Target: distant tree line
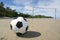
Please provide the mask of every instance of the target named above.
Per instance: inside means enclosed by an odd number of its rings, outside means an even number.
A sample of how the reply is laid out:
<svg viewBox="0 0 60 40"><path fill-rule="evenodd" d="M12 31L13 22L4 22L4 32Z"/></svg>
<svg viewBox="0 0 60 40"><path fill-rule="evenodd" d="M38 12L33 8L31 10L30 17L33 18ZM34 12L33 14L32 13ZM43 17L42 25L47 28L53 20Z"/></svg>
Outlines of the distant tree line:
<svg viewBox="0 0 60 40"><path fill-rule="evenodd" d="M38 15L32 16L32 15L20 13L19 16L22 16L28 18L54 18L50 16Z"/></svg>
<svg viewBox="0 0 60 40"><path fill-rule="evenodd" d="M4 5L2 1L0 4L0 17L14 17L18 16L18 12L17 14L16 10L13 10L8 7L4 8Z"/></svg>
<svg viewBox="0 0 60 40"><path fill-rule="evenodd" d="M40 15L36 15L34 16L27 14L21 13L17 14L19 13L15 11L17 10L13 10L8 7L4 8L4 3L2 2L0 2L0 17L16 17L20 16L28 18L53 18L49 16Z"/></svg>

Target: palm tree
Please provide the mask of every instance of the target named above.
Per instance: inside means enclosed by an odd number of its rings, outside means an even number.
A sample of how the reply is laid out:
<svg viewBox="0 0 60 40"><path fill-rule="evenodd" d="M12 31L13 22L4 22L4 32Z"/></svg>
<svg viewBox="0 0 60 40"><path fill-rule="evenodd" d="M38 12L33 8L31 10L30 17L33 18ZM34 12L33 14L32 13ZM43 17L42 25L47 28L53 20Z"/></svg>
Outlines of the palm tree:
<svg viewBox="0 0 60 40"><path fill-rule="evenodd" d="M0 4L0 7L4 7L4 5L2 1Z"/></svg>
<svg viewBox="0 0 60 40"><path fill-rule="evenodd" d="M4 9L4 5L2 1L0 4L0 16L3 16L4 15L3 11Z"/></svg>

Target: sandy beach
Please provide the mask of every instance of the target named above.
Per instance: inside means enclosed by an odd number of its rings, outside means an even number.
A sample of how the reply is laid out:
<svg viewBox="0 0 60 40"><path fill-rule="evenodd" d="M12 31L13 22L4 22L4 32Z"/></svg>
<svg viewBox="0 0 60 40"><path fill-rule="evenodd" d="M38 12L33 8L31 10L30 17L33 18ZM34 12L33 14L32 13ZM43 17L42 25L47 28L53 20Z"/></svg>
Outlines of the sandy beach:
<svg viewBox="0 0 60 40"><path fill-rule="evenodd" d="M11 19L0 19L0 40L60 40L60 20L50 19L26 19L28 20L28 24L29 26L28 30L25 34L25 35L20 36L22 35L18 35L11 30L10 27L10 21L13 19L9 18Z"/></svg>

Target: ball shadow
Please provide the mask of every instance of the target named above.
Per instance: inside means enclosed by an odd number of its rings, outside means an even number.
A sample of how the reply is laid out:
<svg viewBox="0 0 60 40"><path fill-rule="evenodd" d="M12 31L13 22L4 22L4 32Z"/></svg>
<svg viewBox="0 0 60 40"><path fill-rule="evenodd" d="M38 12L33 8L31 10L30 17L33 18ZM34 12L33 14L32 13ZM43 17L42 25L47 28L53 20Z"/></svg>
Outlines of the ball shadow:
<svg viewBox="0 0 60 40"><path fill-rule="evenodd" d="M22 35L23 34L17 33L15 34L19 37L28 38L32 38L37 37L41 35L41 33L33 31L27 31L26 33Z"/></svg>

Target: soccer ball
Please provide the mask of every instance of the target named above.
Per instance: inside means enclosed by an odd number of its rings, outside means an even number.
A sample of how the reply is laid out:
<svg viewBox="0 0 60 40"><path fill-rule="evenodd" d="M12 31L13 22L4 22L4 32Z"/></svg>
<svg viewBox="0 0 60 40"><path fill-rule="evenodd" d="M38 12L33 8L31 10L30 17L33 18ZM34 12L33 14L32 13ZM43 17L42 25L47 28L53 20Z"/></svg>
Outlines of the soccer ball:
<svg viewBox="0 0 60 40"><path fill-rule="evenodd" d="M11 21L10 26L11 30L16 33L19 33L23 34L28 30L28 26L27 21L26 19L22 17L19 17Z"/></svg>

